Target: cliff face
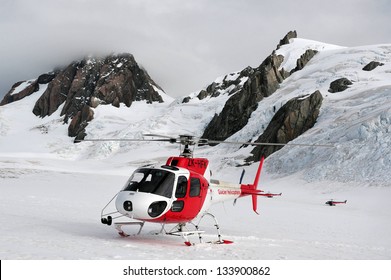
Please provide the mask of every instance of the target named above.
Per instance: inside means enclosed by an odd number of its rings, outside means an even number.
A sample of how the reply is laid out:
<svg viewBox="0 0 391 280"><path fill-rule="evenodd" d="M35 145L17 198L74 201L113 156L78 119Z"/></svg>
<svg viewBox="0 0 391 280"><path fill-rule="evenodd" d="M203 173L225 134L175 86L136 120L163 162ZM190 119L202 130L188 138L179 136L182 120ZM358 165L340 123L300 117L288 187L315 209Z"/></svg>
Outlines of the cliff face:
<svg viewBox="0 0 391 280"><path fill-rule="evenodd" d="M2 104L10 103L21 99L39 90L41 84L47 84L46 89L38 99L32 110L35 115L42 118L52 115L56 111L61 110L60 115L63 116L64 123L68 124L68 135L79 140L86 136L86 128L94 116L94 108L100 105L111 105L117 107L121 104L130 107L134 101L145 100L149 103L163 101L159 86L151 79L146 71L140 68L131 54L120 54L103 57L88 57L82 60L72 62L65 68L41 75L35 80L15 84L3 100ZM223 94L228 96L221 105L222 110L209 119L203 131L202 138L223 141L242 129L247 125L252 114L258 107L262 99L270 96L279 89L281 83L295 72L302 70L318 51L310 49L301 50L293 61L293 67L283 68L285 60L290 58L278 53L298 36L295 31L291 31L281 40L274 51L256 68L248 67L239 72L232 73L212 83L193 97L199 99L214 98ZM282 139L270 139L262 142L275 142ZM183 103L190 102L191 96L184 98ZM292 134L286 127L287 139ZM298 128L294 134L302 129ZM281 127L280 123L274 125ZM258 154L257 149L253 153Z"/></svg>
<svg viewBox="0 0 391 280"><path fill-rule="evenodd" d="M319 90L314 92L314 93L308 96L296 97L290 100L278 110L263 133L255 142L266 143L276 143L285 144L299 136L315 125L323 99L322 95ZM263 156L267 157L282 148L282 146L256 146L251 152L252 155L246 159L247 162L258 161Z"/></svg>
<svg viewBox="0 0 391 280"><path fill-rule="evenodd" d="M223 91L228 91L232 95L227 101L223 109L220 114L216 114L206 128L202 136L204 138L212 139L221 141L226 139L243 128L247 123L252 113L257 109L258 103L262 99L271 95L278 89L280 84L288 77L295 72L301 70L316 53L314 50L307 50L297 61L297 67L288 72L280 67L285 58L281 55L277 55L275 51L263 61L259 67L255 68L248 67L240 72L235 79L225 79L219 84L213 83L204 90L199 93L197 97L202 99L208 96L214 97L219 95ZM289 44L291 38L297 38L297 32L291 31L283 38L277 46L277 51L282 45Z"/></svg>
<svg viewBox="0 0 391 280"><path fill-rule="evenodd" d="M111 55L103 58L93 57L86 58L80 61L73 62L63 69L47 74L41 75L38 79L27 82L20 82L14 85L4 98L1 104L1 106L21 99L39 90L39 84L48 84L47 88L37 101L32 111L36 116L43 117L53 114L62 104L61 114L64 118L65 123L71 120L68 130L68 134L72 137L83 138L85 135L85 128L89 121L93 119L93 108L101 104L110 104L117 107L122 103L130 107L133 101L145 100L149 103L156 102L163 102L162 96L159 93L160 88L150 77L146 71L139 67L132 54L120 54L118 55ZM23 85L26 86L21 90L17 89Z"/></svg>

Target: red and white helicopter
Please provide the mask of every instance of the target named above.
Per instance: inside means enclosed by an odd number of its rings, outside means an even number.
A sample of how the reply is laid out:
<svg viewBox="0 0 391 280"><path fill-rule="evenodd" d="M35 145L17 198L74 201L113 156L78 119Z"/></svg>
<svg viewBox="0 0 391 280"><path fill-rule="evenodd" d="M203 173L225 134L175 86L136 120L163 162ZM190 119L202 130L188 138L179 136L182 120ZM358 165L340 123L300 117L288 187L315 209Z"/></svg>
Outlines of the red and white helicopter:
<svg viewBox="0 0 391 280"><path fill-rule="evenodd" d="M287 145L283 144L244 142L231 142L200 139L187 135L182 135L177 138L151 134L145 134L145 136L160 138L144 139L86 139L82 141L161 141L180 144L184 146L183 152L178 156L169 157L164 165L157 167L141 167L134 171L121 191L116 194L102 210L101 215L101 223L108 225L114 225L120 235L125 237L129 236L121 227L131 225L139 225L139 235L145 222L158 223L162 225L160 233L164 234L180 236L185 239L185 244L189 246L193 244L189 241L188 236L197 234L202 243L202 232L198 226L205 216L213 217L218 236L218 240L212 243L227 244L233 242L222 239L217 221L214 215L209 212L209 208L213 204L231 200L235 201L240 197L252 196L252 209L257 214L257 198L261 196L268 197L281 196L281 193L267 193L257 188L264 159L260 160L259 166L252 184L242 184L243 172L239 183L232 183L211 179L211 173L208 158L194 158L189 146L225 143L234 144L263 145ZM113 201L117 211L106 213L108 207ZM114 222L113 220L124 216L131 220L124 222ZM171 230L164 229L167 224L175 225ZM193 225L195 230L188 230L187 225ZM193 223L196 219L199 223Z"/></svg>
<svg viewBox="0 0 391 280"><path fill-rule="evenodd" d="M324 203L327 205L331 206L335 206L339 204L346 204L347 202L347 200L341 201L335 201L332 199Z"/></svg>

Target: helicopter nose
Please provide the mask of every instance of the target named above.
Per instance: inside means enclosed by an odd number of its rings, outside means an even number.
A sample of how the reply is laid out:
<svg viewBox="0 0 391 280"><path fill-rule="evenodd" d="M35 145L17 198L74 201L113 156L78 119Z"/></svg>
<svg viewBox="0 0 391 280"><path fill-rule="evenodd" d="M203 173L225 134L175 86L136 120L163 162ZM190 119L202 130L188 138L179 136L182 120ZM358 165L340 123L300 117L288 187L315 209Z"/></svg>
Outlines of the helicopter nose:
<svg viewBox="0 0 391 280"><path fill-rule="evenodd" d="M170 199L161 196L148 193L123 191L118 194L115 204L118 212L126 216L136 219L153 219L161 216L164 212L169 210Z"/></svg>
<svg viewBox="0 0 391 280"><path fill-rule="evenodd" d="M151 203L148 208L148 215L153 218L159 216L165 210L167 206L167 202L165 201L158 201ZM123 209L128 212L132 212L133 210L133 206L132 201L126 200L123 204Z"/></svg>

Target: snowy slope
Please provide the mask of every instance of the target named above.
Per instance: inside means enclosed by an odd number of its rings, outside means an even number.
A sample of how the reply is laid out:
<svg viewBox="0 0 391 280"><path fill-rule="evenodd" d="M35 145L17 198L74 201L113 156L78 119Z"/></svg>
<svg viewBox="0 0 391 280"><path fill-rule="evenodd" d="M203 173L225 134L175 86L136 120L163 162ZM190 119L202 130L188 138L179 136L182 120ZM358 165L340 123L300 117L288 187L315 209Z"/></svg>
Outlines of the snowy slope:
<svg viewBox="0 0 391 280"><path fill-rule="evenodd" d="M322 179L344 182L353 182L389 185L391 165L391 139L390 135L391 115L391 88L390 84L391 72L391 46L381 46L361 47L322 52L315 56L305 68L285 81L279 95L298 95L320 90L325 98L317 125L310 131L301 137L298 142L308 142L335 143L336 148L332 150L291 149L285 153L276 154L273 158L273 164L270 171L291 174L304 169L304 178L311 181ZM353 85L345 91L338 93L328 93L329 83L340 77L345 77L353 81ZM385 65L368 72L361 69L372 60L381 61Z"/></svg>
<svg viewBox="0 0 391 280"><path fill-rule="evenodd" d="M252 212L250 199L244 198L234 206L228 203L215 206L212 212L218 217L224 238L233 240L235 244L220 246L204 244L187 248L180 238L151 235L150 231L160 230L159 226L149 224L140 236L120 238L112 228L100 224L100 210L121 187L134 169L143 164L162 164L167 156L179 154L179 147L162 143L107 142L74 144L72 139L67 136L67 127L57 112L50 117L36 118L31 112L40 91L17 102L0 107L0 223L0 259L391 259L391 206L388 201L390 196L391 145L391 45L385 45L345 48L302 39L293 39L291 44L282 46L278 51L286 57L283 68L293 67L292 62L308 48L316 48L319 52L305 67L285 80L274 94L262 100L246 126L227 140L235 141L256 140L273 116L273 106L279 108L289 99L320 90L324 98L319 118L315 126L294 141L298 143L311 143L334 144L335 148L321 148L285 147L267 159L261 181L261 188L267 191L282 192L284 196L272 199L259 199L260 216ZM171 135L190 134L199 136L214 114L220 112L229 96L223 92L217 98L191 99L188 104L177 101L149 104L135 101L130 108L124 107L100 106L94 109L94 119L87 127L88 138L140 138L144 132ZM233 145L222 144L214 147L198 147L195 155L209 157L215 177L234 182L238 181L242 168L238 167L249 154L251 147L243 148ZM350 88L340 93L328 93L330 82L341 77L346 77L354 82ZM348 204L329 208L323 203L330 199L348 199ZM246 166L245 182L252 182L257 165ZM369 72L361 71L372 59L385 64ZM207 224L208 238L212 238L213 227Z"/></svg>

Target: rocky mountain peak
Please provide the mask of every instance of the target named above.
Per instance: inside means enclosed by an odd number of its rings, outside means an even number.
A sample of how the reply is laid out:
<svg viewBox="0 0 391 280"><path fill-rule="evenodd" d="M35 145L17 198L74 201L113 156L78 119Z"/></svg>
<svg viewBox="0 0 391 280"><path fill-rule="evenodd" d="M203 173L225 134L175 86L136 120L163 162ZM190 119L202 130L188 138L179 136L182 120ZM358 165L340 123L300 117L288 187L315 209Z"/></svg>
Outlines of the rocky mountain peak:
<svg viewBox="0 0 391 280"><path fill-rule="evenodd" d="M283 39L282 38L277 46L277 50L278 49L283 45L289 44L290 43L290 39L297 38L297 33L295 29L294 31L290 31L285 35Z"/></svg>
<svg viewBox="0 0 391 280"><path fill-rule="evenodd" d="M89 56L81 60L72 62L64 68L53 72L41 75L38 79L26 82L22 82L15 84L0 104L4 105L19 100L39 90L39 84L48 84L46 89L36 102L32 111L36 116L43 117L53 114L62 104L61 116L64 116L64 122L68 123L69 118L73 120L69 128L69 136L81 137L85 133L84 129L87 124L93 117L93 113L92 109L102 104L110 104L118 108L122 102L125 106L130 107L133 101L145 100L149 103L156 102L163 102L163 99L159 91L163 91L150 77L146 71L139 66L132 55L128 53L114 54L104 57ZM18 89L23 85L24 89Z"/></svg>
<svg viewBox="0 0 391 280"><path fill-rule="evenodd" d="M111 55L104 58L94 57L88 57L80 61L73 62L57 74L49 85L46 91L37 102L33 110L34 115L43 117L52 114L65 100L65 104L60 115L66 115L67 118L72 117L85 105L95 107L100 104L111 104L117 107L123 102L128 108L133 101L146 100L149 102L163 102L162 98L158 93L156 89L160 89L150 77L146 71L140 68L131 54L121 54L117 55Z"/></svg>
<svg viewBox="0 0 391 280"><path fill-rule="evenodd" d="M306 50L297 61L297 66L289 72L285 71L281 66L284 60L284 56L277 54L275 49L257 68L248 67L239 72L228 75L219 83L214 82L205 89L200 92L197 97L201 99L208 96L215 97L224 92L232 95L227 101L221 113L215 115L211 121L207 126L202 137L205 138L219 140L224 140L240 130L247 124L251 115L257 108L258 102L274 93L285 79L295 72L301 70L316 53L316 51L310 50ZM280 42L277 47L278 50L282 45L290 43L290 39L298 37L296 31L289 31Z"/></svg>

